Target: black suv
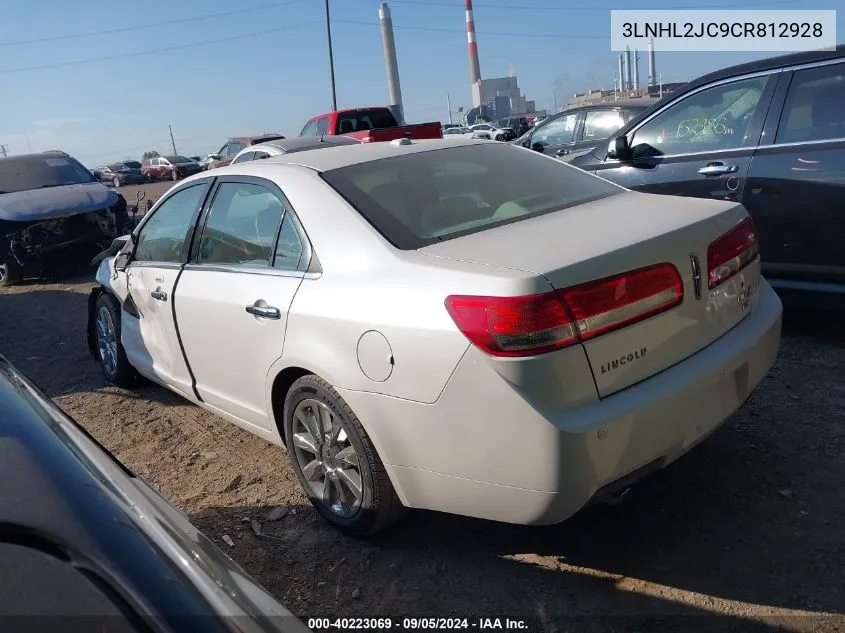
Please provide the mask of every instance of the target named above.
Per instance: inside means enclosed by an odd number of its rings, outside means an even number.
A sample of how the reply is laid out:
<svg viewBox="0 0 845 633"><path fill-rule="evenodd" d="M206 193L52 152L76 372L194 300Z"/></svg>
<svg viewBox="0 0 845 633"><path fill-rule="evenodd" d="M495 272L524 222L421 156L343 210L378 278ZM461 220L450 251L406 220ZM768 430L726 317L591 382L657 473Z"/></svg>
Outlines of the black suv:
<svg viewBox="0 0 845 633"><path fill-rule="evenodd" d="M660 101L655 107L631 121L609 141L569 163L628 188L644 192L737 201L746 207L757 226L764 274L775 288L845 293L845 209L845 44L833 50L791 54L727 68L696 79Z"/></svg>

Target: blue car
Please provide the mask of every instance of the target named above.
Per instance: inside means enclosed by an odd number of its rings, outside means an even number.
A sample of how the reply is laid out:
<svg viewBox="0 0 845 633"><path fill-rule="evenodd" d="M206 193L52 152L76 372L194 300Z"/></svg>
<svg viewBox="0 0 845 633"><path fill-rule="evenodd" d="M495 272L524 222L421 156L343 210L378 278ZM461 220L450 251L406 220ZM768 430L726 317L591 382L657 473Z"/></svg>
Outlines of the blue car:
<svg viewBox="0 0 845 633"><path fill-rule="evenodd" d="M20 282L26 275L43 273L47 259L62 267L65 255L70 249L94 254L108 247L114 238L122 234L128 224L126 200L118 193L102 184L80 163L65 152L51 151L38 154L19 155L0 159L0 287Z"/></svg>

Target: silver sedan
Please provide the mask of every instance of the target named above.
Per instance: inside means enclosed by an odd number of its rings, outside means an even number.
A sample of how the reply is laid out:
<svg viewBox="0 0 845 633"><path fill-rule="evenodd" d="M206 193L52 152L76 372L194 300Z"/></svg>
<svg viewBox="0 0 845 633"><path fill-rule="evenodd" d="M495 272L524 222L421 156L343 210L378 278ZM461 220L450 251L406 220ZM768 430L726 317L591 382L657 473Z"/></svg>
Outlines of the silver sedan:
<svg viewBox="0 0 845 633"><path fill-rule="evenodd" d="M736 203L635 193L528 149L489 140L400 141L304 151L217 169L185 179L162 197L131 236L104 253L90 301L89 345L110 381L130 386L138 373L287 450L299 481L321 515L341 529L359 535L378 532L409 508L423 508L520 524L561 522L591 500L617 496L640 477L675 460L710 433L743 404L773 364L780 343L781 303L761 275L757 233L745 209Z"/></svg>

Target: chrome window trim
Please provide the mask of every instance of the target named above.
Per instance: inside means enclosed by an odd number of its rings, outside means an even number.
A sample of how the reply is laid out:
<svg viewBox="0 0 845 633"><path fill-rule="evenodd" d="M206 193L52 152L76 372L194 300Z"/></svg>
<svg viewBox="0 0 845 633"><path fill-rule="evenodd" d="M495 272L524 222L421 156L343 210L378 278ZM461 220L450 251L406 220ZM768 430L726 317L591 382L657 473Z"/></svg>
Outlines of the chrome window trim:
<svg viewBox="0 0 845 633"><path fill-rule="evenodd" d="M191 263L185 265L184 270L189 271L199 272L203 271L239 274L254 274L268 276L274 276L296 278L304 279L309 277L313 278L319 275L301 270L289 270L259 267L249 267L236 265L202 264Z"/></svg>
<svg viewBox="0 0 845 633"><path fill-rule="evenodd" d="M808 62L796 65L782 67L781 70L787 72L796 72L794 71L809 69L817 67L821 67L838 64L845 64L845 56L832 59L813 62Z"/></svg>
<svg viewBox="0 0 845 633"><path fill-rule="evenodd" d="M845 137L836 137L836 138L805 141L801 141L785 143L760 144L756 149L783 148L803 146L812 146L830 143L845 142Z"/></svg>
<svg viewBox="0 0 845 633"><path fill-rule="evenodd" d="M144 267L178 270L182 268L182 263L154 261L146 261L132 260L127 265L127 270L133 267Z"/></svg>

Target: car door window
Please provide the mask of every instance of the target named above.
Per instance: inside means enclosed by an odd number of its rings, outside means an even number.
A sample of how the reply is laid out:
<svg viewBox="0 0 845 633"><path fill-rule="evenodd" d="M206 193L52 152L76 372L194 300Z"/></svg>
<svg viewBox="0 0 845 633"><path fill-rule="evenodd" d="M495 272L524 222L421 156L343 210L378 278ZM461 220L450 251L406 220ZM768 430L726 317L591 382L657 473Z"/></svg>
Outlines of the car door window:
<svg viewBox="0 0 845 633"><path fill-rule="evenodd" d="M573 142L577 126L578 113L572 113L554 120L543 126L534 133L531 140L532 145L538 143L545 147L551 145L559 145Z"/></svg>
<svg viewBox="0 0 845 633"><path fill-rule="evenodd" d="M742 147L750 123L769 77L760 76L711 87L683 99L662 112L637 129L630 143L635 157L666 155L732 149Z"/></svg>
<svg viewBox="0 0 845 633"><path fill-rule="evenodd" d="M284 215L275 252L275 256L273 264L274 268L286 270L296 270L300 268L304 252L303 243L290 211L287 211Z"/></svg>
<svg viewBox="0 0 845 633"><path fill-rule="evenodd" d="M625 122L621 111L609 110L593 110L586 113L584 126L583 141L594 140L598 141L610 137L614 132L622 127Z"/></svg>
<svg viewBox="0 0 845 633"><path fill-rule="evenodd" d="M302 136L312 136L316 135L316 128L317 120L306 123L306 124L301 131L299 135Z"/></svg>
<svg viewBox="0 0 845 633"><path fill-rule="evenodd" d="M233 164L237 164L253 160L255 156L255 152L245 152L236 158L233 162Z"/></svg>
<svg viewBox="0 0 845 633"><path fill-rule="evenodd" d="M259 150L260 151L255 151L252 160L256 160L265 159L270 157L269 153L265 151Z"/></svg>
<svg viewBox="0 0 845 633"><path fill-rule="evenodd" d="M247 267L269 267L271 263L278 229L284 205L277 195L265 186L250 183L224 182L218 187L201 237L197 263Z"/></svg>
<svg viewBox="0 0 845 633"><path fill-rule="evenodd" d="M328 130L328 117L323 117L318 119L316 123L315 134L321 136L327 134Z"/></svg>
<svg viewBox="0 0 845 633"><path fill-rule="evenodd" d="M205 183L199 183L176 192L161 203L139 230L134 257L135 261L181 263L188 232L193 228L194 216L206 189Z"/></svg>
<svg viewBox="0 0 845 633"><path fill-rule="evenodd" d="M845 63L810 69L800 70L795 73L790 85L776 137L775 144L825 140L845 138Z"/></svg>

